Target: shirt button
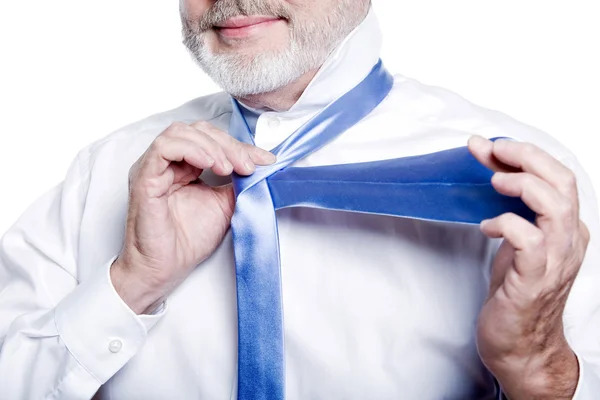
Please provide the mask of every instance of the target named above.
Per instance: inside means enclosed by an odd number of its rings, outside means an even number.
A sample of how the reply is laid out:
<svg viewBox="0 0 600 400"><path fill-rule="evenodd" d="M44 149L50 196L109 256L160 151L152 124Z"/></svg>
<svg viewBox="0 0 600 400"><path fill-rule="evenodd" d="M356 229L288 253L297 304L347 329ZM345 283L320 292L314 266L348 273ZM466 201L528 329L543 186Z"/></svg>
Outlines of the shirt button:
<svg viewBox="0 0 600 400"><path fill-rule="evenodd" d="M121 340L112 340L109 344L108 348L110 352L114 353L118 353L122 348L123 345Z"/></svg>
<svg viewBox="0 0 600 400"><path fill-rule="evenodd" d="M272 118L269 118L267 123L268 127L274 129L279 127L281 123L279 119L275 117L270 117Z"/></svg>

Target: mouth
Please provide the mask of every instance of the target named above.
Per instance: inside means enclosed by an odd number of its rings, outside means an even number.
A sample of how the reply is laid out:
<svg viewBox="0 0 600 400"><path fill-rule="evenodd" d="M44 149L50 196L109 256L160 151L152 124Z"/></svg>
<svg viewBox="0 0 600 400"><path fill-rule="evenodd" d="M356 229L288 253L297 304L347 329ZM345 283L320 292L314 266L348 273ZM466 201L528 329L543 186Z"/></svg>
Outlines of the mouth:
<svg viewBox="0 0 600 400"><path fill-rule="evenodd" d="M214 29L219 35L230 38L242 38L250 35L258 30L266 28L280 21L284 21L283 18L271 16L237 16L214 26Z"/></svg>

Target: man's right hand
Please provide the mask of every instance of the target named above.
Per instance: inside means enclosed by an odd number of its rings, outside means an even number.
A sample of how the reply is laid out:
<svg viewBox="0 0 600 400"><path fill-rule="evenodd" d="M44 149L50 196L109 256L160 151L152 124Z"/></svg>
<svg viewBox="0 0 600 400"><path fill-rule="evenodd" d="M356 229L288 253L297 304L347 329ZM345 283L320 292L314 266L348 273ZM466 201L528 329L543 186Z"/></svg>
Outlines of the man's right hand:
<svg viewBox="0 0 600 400"><path fill-rule="evenodd" d="M111 278L115 289L132 310L139 314L151 311L189 275L194 268L212 254L221 242L229 227L235 206L235 201L232 186L211 187L197 180L204 169L211 169L216 175L227 176L234 171L241 175L251 175L255 170L256 165L268 165L277 161L273 153L240 142L206 122L198 122L190 125L175 123L158 136L149 148L132 167L129 176L129 205L123 251L111 267Z"/></svg>

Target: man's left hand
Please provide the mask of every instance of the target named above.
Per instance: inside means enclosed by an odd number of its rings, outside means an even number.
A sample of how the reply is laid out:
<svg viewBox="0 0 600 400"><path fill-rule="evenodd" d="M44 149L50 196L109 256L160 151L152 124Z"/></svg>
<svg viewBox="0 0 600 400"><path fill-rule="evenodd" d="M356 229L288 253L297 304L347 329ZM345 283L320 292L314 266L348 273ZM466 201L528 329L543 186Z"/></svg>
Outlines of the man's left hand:
<svg viewBox="0 0 600 400"><path fill-rule="evenodd" d="M576 389L579 374L577 358L565 339L562 317L568 295L582 263L589 240L589 231L579 217L579 205L575 175L558 160L532 144L500 139L493 142L475 135L469 141L469 150L481 163L495 172L491 183L499 193L513 197L520 197L527 206L537 214L535 224L511 213L482 222L481 230L489 238L504 238L493 263L489 295L479 316L477 331L477 345L482 360L499 381L505 393L512 399L571 399Z"/></svg>

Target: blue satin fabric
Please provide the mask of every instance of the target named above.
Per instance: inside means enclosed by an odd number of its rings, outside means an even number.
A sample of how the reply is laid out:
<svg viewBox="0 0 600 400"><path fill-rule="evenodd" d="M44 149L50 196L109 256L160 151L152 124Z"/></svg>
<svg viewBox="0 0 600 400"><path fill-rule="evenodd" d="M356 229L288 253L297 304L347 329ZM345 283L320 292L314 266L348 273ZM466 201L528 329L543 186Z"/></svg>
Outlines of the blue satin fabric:
<svg viewBox="0 0 600 400"><path fill-rule="evenodd" d="M288 207L309 207L463 223L478 223L506 212L514 212L532 221L536 216L518 199L509 198L496 193L490 183L492 172L477 162L464 147L421 156L364 163L318 167L296 168L288 166L328 143L365 117L387 96L393 85L393 78L379 61L368 76L358 85L300 128L272 151L279 159L274 165L258 168L252 176L244 177L234 174L233 183L237 200L232 225L236 271L238 311L238 400L282 400L285 396L284 342L279 247L275 210ZM240 110L239 104L233 99L233 112L229 132L240 141L253 144L252 134Z"/></svg>
<svg viewBox="0 0 600 400"><path fill-rule="evenodd" d="M466 146L425 155L371 162L302 168L290 167L271 176L268 181L275 208L305 207L376 214L458 223L479 224L482 220L495 217L509 211L522 216L532 222L536 215L518 198L512 198L500 195L491 185L492 171L480 164L470 153Z"/></svg>

